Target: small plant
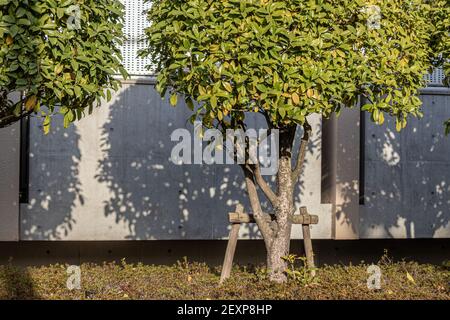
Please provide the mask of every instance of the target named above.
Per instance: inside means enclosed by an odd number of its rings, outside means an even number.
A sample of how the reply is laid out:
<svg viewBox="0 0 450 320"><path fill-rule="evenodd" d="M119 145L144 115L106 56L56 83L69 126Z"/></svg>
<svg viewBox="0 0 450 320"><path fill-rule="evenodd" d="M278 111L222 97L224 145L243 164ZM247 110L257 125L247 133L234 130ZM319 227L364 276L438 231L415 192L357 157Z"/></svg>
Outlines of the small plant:
<svg viewBox="0 0 450 320"><path fill-rule="evenodd" d="M264 266L257 266L256 268L255 266L254 274L255 274L258 281L264 281L268 279L269 279L269 273L266 267Z"/></svg>
<svg viewBox="0 0 450 320"><path fill-rule="evenodd" d="M384 249L383 251L383 255L380 258L378 263L382 265L389 265L393 263L393 260L389 255L388 249Z"/></svg>
<svg viewBox="0 0 450 320"><path fill-rule="evenodd" d="M306 257L301 257L294 254L290 254L282 258L289 265L285 272L288 278L293 280L303 286L308 286L312 284L316 283L317 279L315 276L315 272L316 268L307 268ZM297 262L301 262L301 266L298 266Z"/></svg>
<svg viewBox="0 0 450 320"><path fill-rule="evenodd" d="M178 270L185 271L189 270L190 266L190 264L187 257L185 256L181 259L183 260L179 260L176 262L177 268Z"/></svg>

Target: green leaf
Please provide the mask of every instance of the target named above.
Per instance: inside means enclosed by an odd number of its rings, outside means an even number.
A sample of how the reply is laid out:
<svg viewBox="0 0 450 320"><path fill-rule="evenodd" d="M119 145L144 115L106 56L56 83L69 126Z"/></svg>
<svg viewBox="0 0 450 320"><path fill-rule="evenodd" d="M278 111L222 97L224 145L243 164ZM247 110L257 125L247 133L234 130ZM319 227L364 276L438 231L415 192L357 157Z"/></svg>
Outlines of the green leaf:
<svg viewBox="0 0 450 320"><path fill-rule="evenodd" d="M217 108L217 96L211 96L210 101L212 108L215 109Z"/></svg>

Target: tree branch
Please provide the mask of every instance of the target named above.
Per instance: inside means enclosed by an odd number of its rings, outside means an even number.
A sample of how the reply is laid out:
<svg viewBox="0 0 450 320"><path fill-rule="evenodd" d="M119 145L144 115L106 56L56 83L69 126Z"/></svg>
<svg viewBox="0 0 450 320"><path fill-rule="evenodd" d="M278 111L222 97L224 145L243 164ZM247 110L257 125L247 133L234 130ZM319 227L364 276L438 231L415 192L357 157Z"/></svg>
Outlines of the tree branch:
<svg viewBox="0 0 450 320"><path fill-rule="evenodd" d="M304 161L305 161L306 151L310 138L312 130L312 129L308 122L306 120L303 126L304 132L303 137L302 137L296 164L294 169L292 173L292 180L294 184L294 186L297 182L302 172Z"/></svg>
<svg viewBox="0 0 450 320"><path fill-rule="evenodd" d="M263 192L267 199L271 202L272 206L275 206L277 201L277 197L276 195L271 188L264 179L261 174L261 172L259 164L254 164L256 165L251 165L252 169L251 170L253 173L256 182L259 187Z"/></svg>
<svg viewBox="0 0 450 320"><path fill-rule="evenodd" d="M257 191L253 172L246 166L242 165L243 170L245 175L245 179L248 193L254 217L256 222L265 242L266 248L270 248L273 237L273 232L270 225L270 221L267 221L264 216Z"/></svg>

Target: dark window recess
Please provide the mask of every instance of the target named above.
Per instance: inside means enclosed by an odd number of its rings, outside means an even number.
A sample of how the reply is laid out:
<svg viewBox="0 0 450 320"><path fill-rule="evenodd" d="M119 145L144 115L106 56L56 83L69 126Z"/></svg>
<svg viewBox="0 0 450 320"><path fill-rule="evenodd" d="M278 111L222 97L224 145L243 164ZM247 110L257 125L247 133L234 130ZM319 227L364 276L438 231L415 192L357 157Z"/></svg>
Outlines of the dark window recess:
<svg viewBox="0 0 450 320"><path fill-rule="evenodd" d="M365 145L366 139L365 135L366 129L366 113L363 111L361 111L360 118L360 144L359 167L359 204L364 206L365 202ZM363 99L361 101L361 106L365 103Z"/></svg>
<svg viewBox="0 0 450 320"><path fill-rule="evenodd" d="M20 172L19 199L20 203L29 203L29 163L30 141L30 121L29 117L21 119L20 127L21 125L20 132Z"/></svg>
<svg viewBox="0 0 450 320"><path fill-rule="evenodd" d="M333 147L335 140L335 125L336 119L334 115L329 119L323 118L322 123L321 155L321 204L329 204L333 203L333 188L335 181L335 155L333 151Z"/></svg>

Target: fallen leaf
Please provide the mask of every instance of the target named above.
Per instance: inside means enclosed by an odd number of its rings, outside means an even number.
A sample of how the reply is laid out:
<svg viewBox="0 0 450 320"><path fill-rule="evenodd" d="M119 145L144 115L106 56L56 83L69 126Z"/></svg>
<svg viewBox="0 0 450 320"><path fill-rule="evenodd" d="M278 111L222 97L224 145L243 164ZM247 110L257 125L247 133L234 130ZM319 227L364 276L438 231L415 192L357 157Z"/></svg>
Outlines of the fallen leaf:
<svg viewBox="0 0 450 320"><path fill-rule="evenodd" d="M408 280L415 284L415 280L414 279L411 275L411 274L408 273L410 272L406 272L406 276Z"/></svg>

